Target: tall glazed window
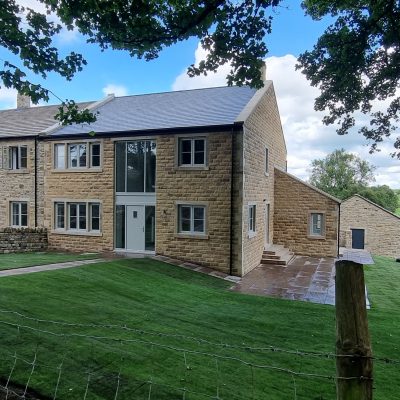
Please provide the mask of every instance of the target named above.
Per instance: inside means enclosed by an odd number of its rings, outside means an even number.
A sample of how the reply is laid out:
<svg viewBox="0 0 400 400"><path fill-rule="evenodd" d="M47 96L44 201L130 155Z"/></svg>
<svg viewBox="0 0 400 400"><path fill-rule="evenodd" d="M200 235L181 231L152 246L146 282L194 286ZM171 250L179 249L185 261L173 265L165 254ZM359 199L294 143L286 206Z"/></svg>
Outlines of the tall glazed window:
<svg viewBox="0 0 400 400"><path fill-rule="evenodd" d="M115 148L116 192L142 193L147 192L155 192L156 168L156 143L153 141L130 141L126 142L117 142Z"/></svg>

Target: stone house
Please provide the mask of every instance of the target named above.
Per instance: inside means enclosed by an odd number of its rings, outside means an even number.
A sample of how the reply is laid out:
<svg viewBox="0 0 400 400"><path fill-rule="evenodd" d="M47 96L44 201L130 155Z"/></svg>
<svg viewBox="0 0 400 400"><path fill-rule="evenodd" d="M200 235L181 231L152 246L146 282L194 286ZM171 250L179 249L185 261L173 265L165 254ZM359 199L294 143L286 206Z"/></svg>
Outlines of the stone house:
<svg viewBox="0 0 400 400"><path fill-rule="evenodd" d="M227 273L242 276L260 264L264 249L276 242L298 253L318 256L337 256L338 202L286 173L286 147L272 81L266 81L263 89L257 91L246 87L223 87L121 97L109 97L103 101L85 105L98 113L97 121L90 125L73 125L65 127L54 125L39 128L32 140L36 143L36 166L36 184L27 187L23 195L14 194L13 184L9 180L11 163L5 162L0 177L10 185L1 198L4 210L11 210L15 198L38 210L25 217L20 210L15 209L15 219L6 211L0 217L0 226L39 226L47 228L50 248L84 251L109 251L154 253L205 265ZM13 146L10 136L1 137L4 154L9 154ZM36 107L30 111L43 114L46 107ZM15 135L22 141L26 132L22 129ZM33 169L23 168L32 181ZM11 115L19 110L10 110Z"/></svg>
<svg viewBox="0 0 400 400"><path fill-rule="evenodd" d="M342 247L358 249L365 249L374 254L392 257L400 257L400 217L394 214L365 198L359 195L355 195L342 202L340 212L340 244Z"/></svg>

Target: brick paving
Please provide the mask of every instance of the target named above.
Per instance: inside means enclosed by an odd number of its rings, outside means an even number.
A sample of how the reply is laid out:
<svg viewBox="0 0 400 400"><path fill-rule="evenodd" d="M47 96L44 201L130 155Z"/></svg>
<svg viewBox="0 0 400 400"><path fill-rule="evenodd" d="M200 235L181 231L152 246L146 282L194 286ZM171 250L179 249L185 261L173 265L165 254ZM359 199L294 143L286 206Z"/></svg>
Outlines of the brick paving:
<svg viewBox="0 0 400 400"><path fill-rule="evenodd" d="M334 258L315 258L303 256L296 256L290 264L286 266L274 265L261 265L243 277L231 290L243 293L306 301L317 303L335 305L335 287L334 276L335 278Z"/></svg>

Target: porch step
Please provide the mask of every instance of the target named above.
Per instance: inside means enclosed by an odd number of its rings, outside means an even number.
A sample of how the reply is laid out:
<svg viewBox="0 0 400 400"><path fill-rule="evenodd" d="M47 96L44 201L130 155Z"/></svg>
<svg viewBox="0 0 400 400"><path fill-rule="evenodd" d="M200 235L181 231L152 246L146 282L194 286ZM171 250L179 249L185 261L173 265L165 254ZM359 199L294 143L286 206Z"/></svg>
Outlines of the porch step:
<svg viewBox="0 0 400 400"><path fill-rule="evenodd" d="M262 255L261 264L268 264L281 265L285 266L291 261L294 256L293 252L281 245L276 245L274 244L269 246L264 250Z"/></svg>

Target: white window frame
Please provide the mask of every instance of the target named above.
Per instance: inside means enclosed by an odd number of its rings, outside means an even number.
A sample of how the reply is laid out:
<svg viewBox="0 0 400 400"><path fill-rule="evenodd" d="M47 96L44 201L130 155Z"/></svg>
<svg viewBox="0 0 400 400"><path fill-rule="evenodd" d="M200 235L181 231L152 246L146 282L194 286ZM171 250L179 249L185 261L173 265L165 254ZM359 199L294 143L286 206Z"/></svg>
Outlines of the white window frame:
<svg viewBox="0 0 400 400"><path fill-rule="evenodd" d="M78 233L97 234L101 233L102 223L102 205L100 201L60 201L56 200L53 204L53 211L54 215L53 222L54 231L58 232L71 233ZM92 229L93 224L92 213L93 206L99 206L99 216L97 217L99 221L99 229ZM58 226L58 206L63 204L64 210L64 228ZM71 228L71 206L76 205L76 228ZM82 207L85 209L85 229L79 228L80 217L79 216L79 212Z"/></svg>
<svg viewBox="0 0 400 400"><path fill-rule="evenodd" d="M189 137L178 137L178 144L177 149L178 153L177 158L177 163L178 167L184 168L197 167L207 167L207 137L201 136L191 138ZM200 164L201 163L195 163L195 141L203 141L204 145L204 162ZM181 153L182 145L182 141L190 141L191 147L190 153L191 157L191 162L183 164L182 161L182 151Z"/></svg>
<svg viewBox="0 0 400 400"><path fill-rule="evenodd" d="M270 158L269 147L265 146L264 156L265 160L265 175L268 176L269 176L269 162Z"/></svg>
<svg viewBox="0 0 400 400"><path fill-rule="evenodd" d="M80 142L78 143L68 143L67 148L67 164L69 169L78 169L87 168L88 164L88 147L87 143L84 143ZM71 148L76 146L77 150L77 165L75 166L72 165L71 152ZM80 159L82 153L83 155L83 150L81 154L81 151L83 148L86 153L85 165L83 166L80 165Z"/></svg>
<svg viewBox="0 0 400 400"><path fill-rule="evenodd" d="M207 206L202 204L193 204L177 203L177 233L183 235L187 235L202 236L206 235L207 210ZM194 214L194 210L197 208L203 209L203 231L194 231L194 222L195 221ZM181 214L182 208L190 208L190 230L182 230L182 218Z"/></svg>
<svg viewBox="0 0 400 400"><path fill-rule="evenodd" d="M17 145L15 146L9 146L8 156L9 158L9 170L26 170L28 166L28 146L26 145ZM26 165L22 167L21 165L22 163L22 159L25 158L26 162L25 160ZM26 157L22 157L22 149L24 149L26 153Z"/></svg>
<svg viewBox="0 0 400 400"><path fill-rule="evenodd" d="M66 142L57 142L53 144L53 169L58 171L67 169L72 171L77 170L82 170L84 169L96 171L101 169L103 161L102 158L102 142L98 140L96 141L90 140L85 141L74 142L72 141ZM71 146L77 146L78 155L77 166L72 166L70 150ZM86 146L86 161L85 166L79 166L79 158L80 150L81 146ZM93 166L93 146L99 145L99 166ZM58 166L58 153L56 149L64 145L64 166Z"/></svg>
<svg viewBox="0 0 400 400"><path fill-rule="evenodd" d="M316 238L325 238L326 217L326 213L321 211L311 211L309 212L308 231L309 237ZM315 233L314 228L314 216L321 216L320 225L320 233Z"/></svg>
<svg viewBox="0 0 400 400"><path fill-rule="evenodd" d="M256 223L257 211L256 212L257 207L256 203L249 203L248 206L248 236L250 237L254 237L257 233L256 227Z"/></svg>
<svg viewBox="0 0 400 400"><path fill-rule="evenodd" d="M29 211L28 202L26 201L11 201L10 204L10 226L13 227L17 228L28 227L29 223ZM14 224L13 221L14 213L13 208L14 210L14 205L18 205L18 224ZM22 225L22 215L26 215L26 225ZM22 213L22 204L26 205L26 214Z"/></svg>

